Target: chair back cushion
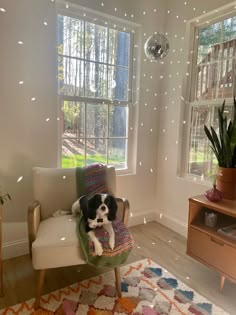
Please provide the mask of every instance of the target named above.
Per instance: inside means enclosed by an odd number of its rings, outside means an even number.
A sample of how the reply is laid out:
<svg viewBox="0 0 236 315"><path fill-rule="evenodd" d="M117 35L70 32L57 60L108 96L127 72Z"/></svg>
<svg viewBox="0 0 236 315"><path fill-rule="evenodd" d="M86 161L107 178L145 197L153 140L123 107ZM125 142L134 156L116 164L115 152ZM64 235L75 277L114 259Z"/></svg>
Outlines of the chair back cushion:
<svg viewBox="0 0 236 315"><path fill-rule="evenodd" d="M34 200L40 201L41 209L41 219L45 219L51 216L53 212L60 210L70 210L73 203L77 200L76 175L76 168L53 168L33 167L33 194ZM108 193L115 195L116 187L116 176L114 167L106 167L106 184L108 189Z"/></svg>

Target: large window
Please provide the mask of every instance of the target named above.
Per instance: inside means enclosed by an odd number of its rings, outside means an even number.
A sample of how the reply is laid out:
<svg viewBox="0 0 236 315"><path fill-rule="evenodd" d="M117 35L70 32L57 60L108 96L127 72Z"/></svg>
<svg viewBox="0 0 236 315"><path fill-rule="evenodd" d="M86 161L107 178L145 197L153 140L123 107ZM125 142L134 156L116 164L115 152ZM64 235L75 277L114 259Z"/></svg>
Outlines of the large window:
<svg viewBox="0 0 236 315"><path fill-rule="evenodd" d="M232 114L233 97L235 94L235 69L236 65L235 61L236 55L236 16L224 16L226 17L210 22L209 19L201 25L196 25L192 30L194 38L194 45L192 48L193 55L192 59L191 80L189 102L190 131L189 133L187 150L188 162L187 173L207 177L217 164L204 131L204 125L218 127L217 108L222 105L224 99L226 99L225 115L230 118Z"/></svg>
<svg viewBox="0 0 236 315"><path fill-rule="evenodd" d="M97 162L113 165L118 169L128 169L133 148L131 142L133 141L129 125L133 115L132 109L134 101L132 97L132 87L133 69L131 60L133 60L134 30L114 23L107 22L106 19L92 18L87 14L76 16L62 13L57 15L58 29L58 92L62 114L61 123L62 144L61 149L61 161L62 167L82 166Z"/></svg>

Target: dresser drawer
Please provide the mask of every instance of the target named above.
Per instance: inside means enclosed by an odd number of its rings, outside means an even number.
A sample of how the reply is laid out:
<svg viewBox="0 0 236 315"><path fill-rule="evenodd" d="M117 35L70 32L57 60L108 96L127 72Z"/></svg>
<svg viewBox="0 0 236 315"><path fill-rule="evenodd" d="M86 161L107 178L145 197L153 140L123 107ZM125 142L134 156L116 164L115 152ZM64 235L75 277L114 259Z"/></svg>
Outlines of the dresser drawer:
<svg viewBox="0 0 236 315"><path fill-rule="evenodd" d="M207 264L217 269L227 275L231 277L236 279L236 267L235 263L236 259L236 248L226 244L219 237L211 236L207 234L192 227L190 227L189 239L188 248L189 253L205 262Z"/></svg>

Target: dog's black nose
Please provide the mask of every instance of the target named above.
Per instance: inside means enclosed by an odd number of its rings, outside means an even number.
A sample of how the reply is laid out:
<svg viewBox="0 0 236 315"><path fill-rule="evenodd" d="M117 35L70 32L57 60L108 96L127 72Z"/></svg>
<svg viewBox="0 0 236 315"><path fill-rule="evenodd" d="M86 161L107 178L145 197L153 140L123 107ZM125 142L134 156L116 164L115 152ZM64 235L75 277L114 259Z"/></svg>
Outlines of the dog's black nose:
<svg viewBox="0 0 236 315"><path fill-rule="evenodd" d="M105 208L107 207L103 206L102 205L101 210L105 211L107 209Z"/></svg>

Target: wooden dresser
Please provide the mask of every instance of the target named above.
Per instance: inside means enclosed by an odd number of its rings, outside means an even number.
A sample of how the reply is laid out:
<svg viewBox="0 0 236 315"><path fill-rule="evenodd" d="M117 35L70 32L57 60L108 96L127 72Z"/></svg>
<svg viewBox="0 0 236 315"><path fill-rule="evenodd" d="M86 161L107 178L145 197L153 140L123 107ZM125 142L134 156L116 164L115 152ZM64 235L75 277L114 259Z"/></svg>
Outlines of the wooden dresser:
<svg viewBox="0 0 236 315"><path fill-rule="evenodd" d="M189 198L189 214L188 225L187 248L187 254L211 268L219 272L221 277L220 288L222 289L226 278L232 281L236 282L236 240L232 239L217 232L218 229L232 224L236 224L236 200L226 200L226 199L216 203L208 201L204 195L200 195L195 197ZM209 212L213 211L218 214L216 227L209 227L205 225L205 211Z"/></svg>

